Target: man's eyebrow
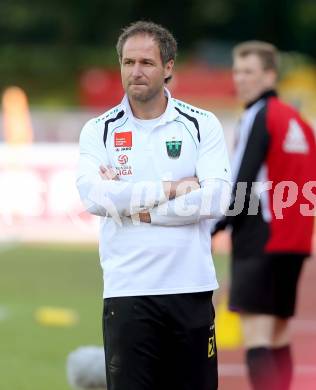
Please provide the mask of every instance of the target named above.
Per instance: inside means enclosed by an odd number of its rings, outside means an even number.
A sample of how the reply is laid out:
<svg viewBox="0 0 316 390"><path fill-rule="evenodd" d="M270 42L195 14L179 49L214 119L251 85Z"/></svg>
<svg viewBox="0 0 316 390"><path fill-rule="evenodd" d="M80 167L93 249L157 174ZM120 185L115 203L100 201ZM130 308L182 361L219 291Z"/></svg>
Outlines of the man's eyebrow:
<svg viewBox="0 0 316 390"><path fill-rule="evenodd" d="M142 58L142 61L146 61L155 62L155 59L151 58Z"/></svg>
<svg viewBox="0 0 316 390"><path fill-rule="evenodd" d="M148 57L144 57L139 60L143 62L146 61L155 62L155 59L153 58ZM132 57L123 57L122 61L123 60L124 61L128 60L131 61L135 61L136 59Z"/></svg>

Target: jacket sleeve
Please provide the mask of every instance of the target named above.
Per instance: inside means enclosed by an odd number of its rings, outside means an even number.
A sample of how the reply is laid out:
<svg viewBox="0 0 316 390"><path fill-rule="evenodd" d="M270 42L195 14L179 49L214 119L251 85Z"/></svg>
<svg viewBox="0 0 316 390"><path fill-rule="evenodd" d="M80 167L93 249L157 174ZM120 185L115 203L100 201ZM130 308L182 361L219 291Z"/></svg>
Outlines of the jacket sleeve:
<svg viewBox="0 0 316 390"><path fill-rule="evenodd" d="M229 209L231 212L234 208L243 210L242 213L246 211L247 206L249 199L252 184L256 179L260 169L266 158L269 146L270 139L267 127L266 115L267 105L264 105L258 112L255 118L246 143L239 167L233 167L233 169L238 171L233 186L232 197ZM214 234L220 230L224 230L229 225L234 225L236 216L225 216L216 223L212 234ZM243 196L240 200L237 195L237 187L238 183L245 183L246 187L246 202ZM244 202L244 204L238 205L238 202Z"/></svg>

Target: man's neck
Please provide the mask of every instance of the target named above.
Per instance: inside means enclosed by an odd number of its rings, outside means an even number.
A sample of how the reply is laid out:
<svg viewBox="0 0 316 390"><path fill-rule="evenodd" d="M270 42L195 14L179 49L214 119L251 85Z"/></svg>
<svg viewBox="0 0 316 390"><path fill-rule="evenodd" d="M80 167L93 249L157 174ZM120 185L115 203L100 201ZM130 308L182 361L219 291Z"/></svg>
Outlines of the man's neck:
<svg viewBox="0 0 316 390"><path fill-rule="evenodd" d="M162 115L165 111L168 103L168 98L164 95L164 91L163 93L158 95L152 99L146 102L135 101L135 100L129 98L130 107L135 117L141 119L153 119L158 117Z"/></svg>
<svg viewBox="0 0 316 390"><path fill-rule="evenodd" d="M245 108L247 109L249 108L259 101L259 100L264 99L268 99L268 98L277 96L276 90L272 88L264 91L256 98L249 102L245 104Z"/></svg>

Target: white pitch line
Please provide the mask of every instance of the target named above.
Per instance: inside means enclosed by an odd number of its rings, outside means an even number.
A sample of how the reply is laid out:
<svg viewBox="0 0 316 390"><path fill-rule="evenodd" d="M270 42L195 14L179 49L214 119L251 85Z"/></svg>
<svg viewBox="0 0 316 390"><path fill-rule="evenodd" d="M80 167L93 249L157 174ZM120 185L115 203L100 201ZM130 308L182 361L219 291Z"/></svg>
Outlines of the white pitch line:
<svg viewBox="0 0 316 390"><path fill-rule="evenodd" d="M9 241L0 241L0 254L8 252L16 248L20 245L20 242L17 240L13 240Z"/></svg>
<svg viewBox="0 0 316 390"><path fill-rule="evenodd" d="M219 375L225 377L243 377L247 375L246 368L244 365L240 364L220 364L219 367ZM294 371L295 375L302 376L316 376L316 365L298 365L294 367Z"/></svg>
<svg viewBox="0 0 316 390"><path fill-rule="evenodd" d="M236 364L220 364L218 368L219 374L221 376L238 377L245 376L246 374L246 369L244 365Z"/></svg>
<svg viewBox="0 0 316 390"><path fill-rule="evenodd" d="M312 320L296 319L295 321L294 319L291 325L292 328L295 333L297 332L302 333L300 332L307 333L316 333L316 320Z"/></svg>
<svg viewBox="0 0 316 390"><path fill-rule="evenodd" d="M9 310L4 306L0 306L0 321L2 321L6 320L9 316Z"/></svg>

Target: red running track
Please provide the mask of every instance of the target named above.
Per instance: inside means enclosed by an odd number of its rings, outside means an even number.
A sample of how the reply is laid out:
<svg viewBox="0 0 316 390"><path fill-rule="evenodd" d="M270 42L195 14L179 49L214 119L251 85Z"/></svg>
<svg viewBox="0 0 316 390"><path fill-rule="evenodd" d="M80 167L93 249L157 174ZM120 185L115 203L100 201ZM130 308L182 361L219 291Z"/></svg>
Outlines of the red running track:
<svg viewBox="0 0 316 390"><path fill-rule="evenodd" d="M297 314L295 318L292 322L292 333L294 361L295 366L294 377L291 390L316 390L316 258L314 257L306 262L300 281L297 308ZM219 390L250 390L243 361L243 351L240 349L235 351L219 350L218 354L219 358Z"/></svg>

